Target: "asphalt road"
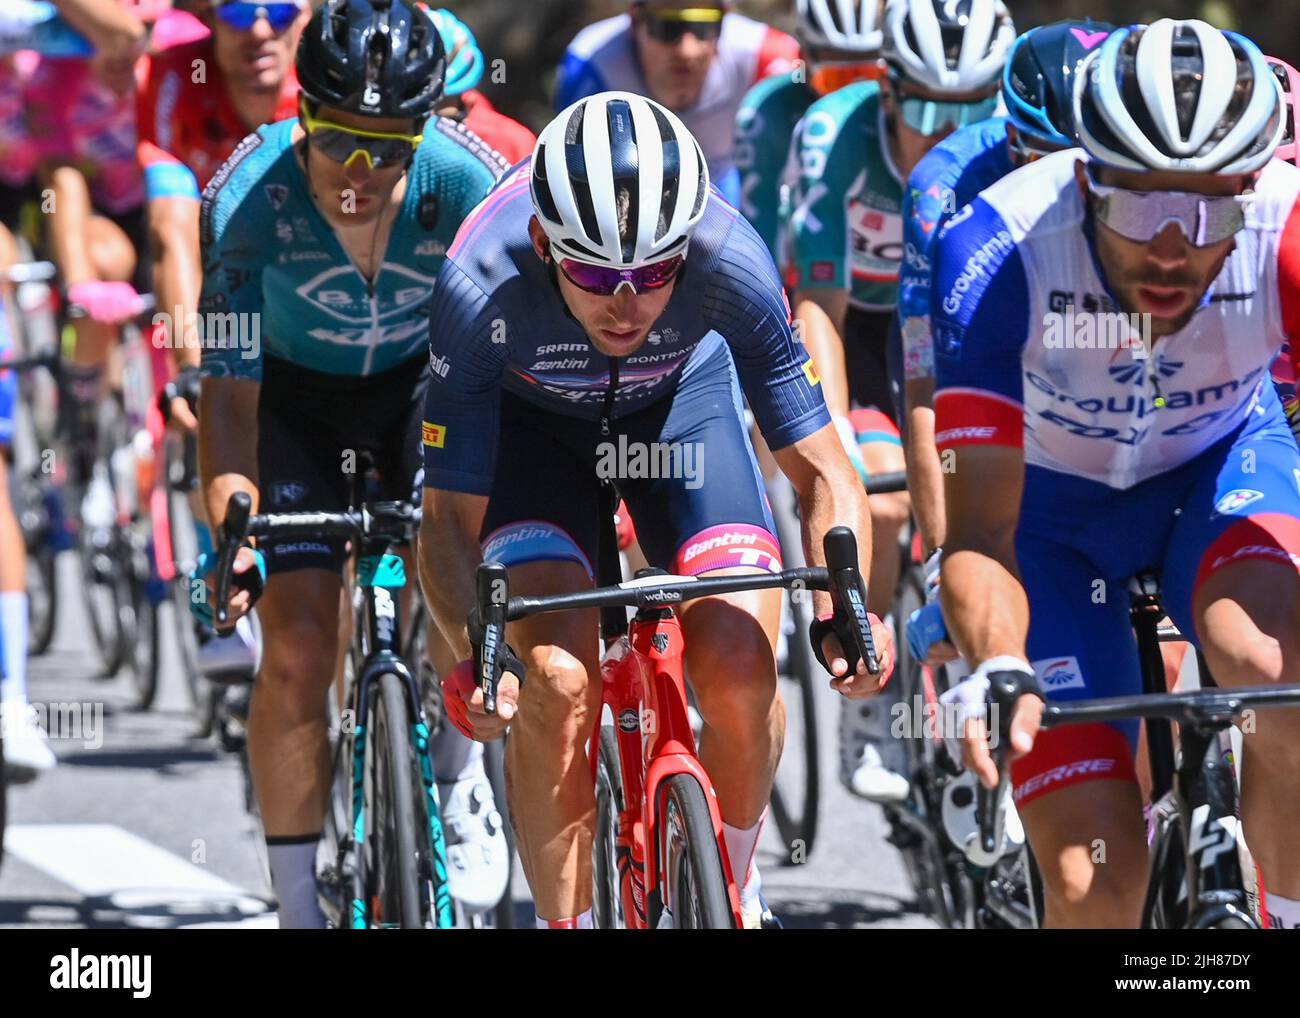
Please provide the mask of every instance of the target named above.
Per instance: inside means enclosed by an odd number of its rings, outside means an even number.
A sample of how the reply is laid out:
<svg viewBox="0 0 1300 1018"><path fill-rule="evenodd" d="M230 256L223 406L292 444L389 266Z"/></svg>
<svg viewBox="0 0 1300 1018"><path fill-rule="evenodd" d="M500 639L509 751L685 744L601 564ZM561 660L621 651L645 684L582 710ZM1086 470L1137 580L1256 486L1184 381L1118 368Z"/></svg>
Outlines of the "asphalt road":
<svg viewBox="0 0 1300 1018"><path fill-rule="evenodd" d="M75 585L78 578L74 558L65 554L60 562L63 596L57 635L50 653L30 663L30 695L37 704L81 704L78 728L63 724L52 743L60 765L30 785L9 788L9 822L0 877L0 927L122 927L275 926L251 820L244 809L239 763L212 740L197 739L166 616L164 674L157 705L147 713L132 709L132 692L125 674L107 680L96 678L96 662ZM818 700L823 782L820 828L813 851L802 865L780 865L781 849L772 822L765 827L759 857L767 900L789 927L885 927L934 925L918 912L897 852L884 841L885 824L879 809L849 795L837 782L838 696L827 690ZM522 873L515 873L517 921L532 923L532 908ZM51 717L70 717L55 707Z"/></svg>

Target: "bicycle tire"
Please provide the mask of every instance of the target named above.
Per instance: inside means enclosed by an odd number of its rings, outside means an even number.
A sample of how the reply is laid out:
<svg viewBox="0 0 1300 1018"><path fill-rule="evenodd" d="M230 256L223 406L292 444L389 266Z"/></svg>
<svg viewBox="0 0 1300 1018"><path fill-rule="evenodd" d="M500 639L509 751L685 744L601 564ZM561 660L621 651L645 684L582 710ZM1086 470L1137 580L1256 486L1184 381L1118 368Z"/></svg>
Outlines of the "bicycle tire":
<svg viewBox="0 0 1300 1018"><path fill-rule="evenodd" d="M164 444L164 461L163 482L166 486L167 524L176 574L169 585L169 599L172 605L174 637L176 641L180 666L192 707L205 735L211 731L213 720L211 705L210 685L201 674L198 664L199 645L193 617L189 611L191 591L189 573L198 554L186 492L174 486L174 473L180 465L173 440Z"/></svg>
<svg viewBox="0 0 1300 1018"><path fill-rule="evenodd" d="M494 929L514 929L516 924L513 894L513 866L516 849L515 839L510 816L505 776L505 746L507 737L484 744L484 762L485 772L492 790L497 810L502 818L503 830L507 845L507 882L501 898L493 911Z"/></svg>
<svg viewBox="0 0 1300 1018"><path fill-rule="evenodd" d="M617 838L619 815L624 807L622 780L615 734L612 726L602 724L598 733L596 783L596 816L595 833L592 844L593 924L596 929L613 929L626 928L622 904Z"/></svg>
<svg viewBox="0 0 1300 1018"><path fill-rule="evenodd" d="M1143 908L1142 929L1182 929L1187 925L1189 903L1187 898L1185 872L1186 863L1185 844L1181 813L1175 807L1169 814L1157 814L1156 830L1150 853L1151 862L1147 898Z"/></svg>
<svg viewBox="0 0 1300 1018"><path fill-rule="evenodd" d="M416 807L415 773L417 765L411 740L409 710L402 678L391 671L378 675L372 686L373 694L365 759L366 884L365 893L372 924L402 928L425 928L428 916L422 914L418 846L421 836Z"/></svg>
<svg viewBox="0 0 1300 1018"><path fill-rule="evenodd" d="M58 600L57 555L43 540L34 549L29 546L28 554L27 586L29 626L28 656L40 656L47 653L52 643L57 625Z"/></svg>
<svg viewBox="0 0 1300 1018"><path fill-rule="evenodd" d="M153 706L158 693L161 664L160 658L159 605L142 589L138 577L132 576L126 585L132 601L131 617L132 623L129 633L131 639L127 661L136 698L135 708L139 710L148 710Z"/></svg>
<svg viewBox="0 0 1300 1018"><path fill-rule="evenodd" d="M774 778L770 801L771 814L783 846L782 861L784 865L796 865L808 861L817 835L820 798L820 746L817 718L818 699L814 676L819 669L807 638L812 619L811 599L805 590L799 599L785 595L781 622L785 630L785 655L778 668L778 685L787 708L797 705L797 723L791 726L787 709L786 746ZM782 549L800 549L799 534L791 530L794 507L782 505L779 498L774 513ZM791 733L798 735L802 753L791 753Z"/></svg>
<svg viewBox="0 0 1300 1018"><path fill-rule="evenodd" d="M78 554L82 575L83 600L93 642L99 655L101 667L100 677L106 679L115 676L124 662L126 655L126 645L121 629L121 609L118 598L119 585L115 573L122 567L111 545L97 546L89 529L84 527L78 537Z"/></svg>
<svg viewBox="0 0 1300 1018"><path fill-rule="evenodd" d="M675 774L660 786L661 871L666 885L665 904L672 912L674 929L735 929L735 921L731 909L718 840L715 834L704 791L692 774Z"/></svg>

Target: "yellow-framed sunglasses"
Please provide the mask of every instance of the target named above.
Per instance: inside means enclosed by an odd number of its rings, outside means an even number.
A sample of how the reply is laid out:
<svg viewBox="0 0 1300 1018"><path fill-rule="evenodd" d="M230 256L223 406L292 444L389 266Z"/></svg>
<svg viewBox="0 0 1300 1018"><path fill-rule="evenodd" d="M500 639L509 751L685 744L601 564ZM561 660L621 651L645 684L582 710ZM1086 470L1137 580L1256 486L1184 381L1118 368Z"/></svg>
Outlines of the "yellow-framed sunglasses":
<svg viewBox="0 0 1300 1018"><path fill-rule="evenodd" d="M310 144L330 159L347 167L357 158L363 158L370 170L387 168L397 164L406 165L424 135L372 131L344 125L314 117L309 110L306 97L300 99L299 110Z"/></svg>
<svg viewBox="0 0 1300 1018"><path fill-rule="evenodd" d="M642 19L649 35L658 41L670 44L676 44L685 34L689 33L706 42L714 40L720 37L725 10L715 7L651 10L641 6Z"/></svg>

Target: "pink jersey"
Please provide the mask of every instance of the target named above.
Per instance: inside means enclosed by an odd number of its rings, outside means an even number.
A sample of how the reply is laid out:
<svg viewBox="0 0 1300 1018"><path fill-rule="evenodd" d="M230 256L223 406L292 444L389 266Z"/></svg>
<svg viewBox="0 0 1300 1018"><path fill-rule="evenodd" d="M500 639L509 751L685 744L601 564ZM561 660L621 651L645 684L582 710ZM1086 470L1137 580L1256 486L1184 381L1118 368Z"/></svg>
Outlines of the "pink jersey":
<svg viewBox="0 0 1300 1018"><path fill-rule="evenodd" d="M15 187L23 185L32 176L38 161L38 149L30 131L24 106L24 88L26 79L30 72L30 53L0 58L0 184Z"/></svg>
<svg viewBox="0 0 1300 1018"><path fill-rule="evenodd" d="M91 189L92 199L98 210L115 215L138 209L144 202L143 180L136 156L137 144L135 90L120 96L101 83L94 74L88 59L42 57L25 86L29 122L42 160L66 160L83 172Z"/></svg>

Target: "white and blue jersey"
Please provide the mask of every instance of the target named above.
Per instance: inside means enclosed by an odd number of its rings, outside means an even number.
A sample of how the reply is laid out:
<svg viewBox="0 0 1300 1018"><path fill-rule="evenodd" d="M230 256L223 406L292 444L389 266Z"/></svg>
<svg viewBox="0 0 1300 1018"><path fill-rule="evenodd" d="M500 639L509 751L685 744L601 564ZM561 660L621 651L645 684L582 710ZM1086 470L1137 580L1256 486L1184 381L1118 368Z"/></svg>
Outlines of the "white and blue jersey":
<svg viewBox="0 0 1300 1018"><path fill-rule="evenodd" d="M1300 457L1269 376L1269 366L1288 336L1300 336L1300 170L1274 159L1260 174L1244 228L1189 323L1150 348L1134 335L1105 279L1091 240L1092 225L1074 175L1083 152L1071 149L1021 168L989 188L948 222L935 245L931 306L936 372L936 443L942 451L977 446L1023 450L1025 469L1015 553L1031 611L1027 653L1049 700L1132 694L1141 686L1128 613L1127 582L1137 571L1156 570L1162 575L1162 604L1182 632L1195 642L1194 596L1199 585L1219 570L1248 559L1300 570ZM1021 803L1071 784L1093 779L1132 780L1135 725L1077 725L1041 734L1033 752L1012 765L1017 798Z"/></svg>
<svg viewBox="0 0 1300 1018"><path fill-rule="evenodd" d="M936 236L949 217L1015 168L1007 143L1006 118L997 117L961 128L929 152L916 166L909 179L903 203L904 256L899 278L898 312L903 340L904 373L907 380L933 377L933 348L930 324L931 252Z"/></svg>

